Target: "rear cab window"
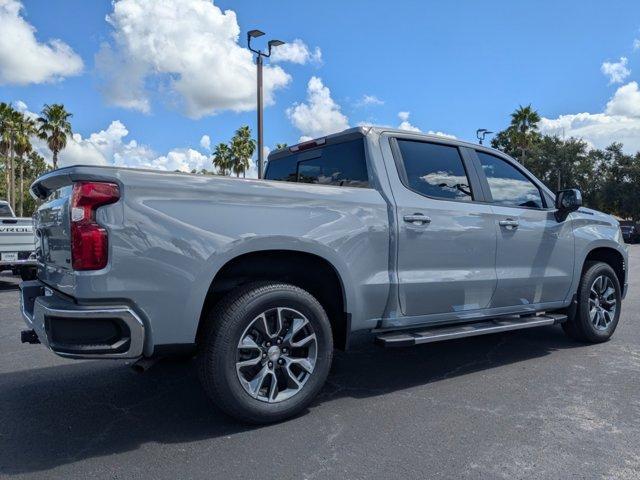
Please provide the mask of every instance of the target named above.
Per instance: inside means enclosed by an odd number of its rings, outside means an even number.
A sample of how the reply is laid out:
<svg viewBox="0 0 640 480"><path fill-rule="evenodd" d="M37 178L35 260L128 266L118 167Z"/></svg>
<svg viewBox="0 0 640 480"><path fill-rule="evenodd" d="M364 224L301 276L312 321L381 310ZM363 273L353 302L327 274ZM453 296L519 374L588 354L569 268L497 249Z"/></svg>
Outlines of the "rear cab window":
<svg viewBox="0 0 640 480"><path fill-rule="evenodd" d="M311 149L298 152L293 152L283 157L279 156L268 161L264 178L269 180L328 185L365 188L369 186L369 181L364 148L364 138L360 138L319 146Z"/></svg>
<svg viewBox="0 0 640 480"><path fill-rule="evenodd" d="M0 218L13 218L13 213L10 208L8 204L0 204Z"/></svg>

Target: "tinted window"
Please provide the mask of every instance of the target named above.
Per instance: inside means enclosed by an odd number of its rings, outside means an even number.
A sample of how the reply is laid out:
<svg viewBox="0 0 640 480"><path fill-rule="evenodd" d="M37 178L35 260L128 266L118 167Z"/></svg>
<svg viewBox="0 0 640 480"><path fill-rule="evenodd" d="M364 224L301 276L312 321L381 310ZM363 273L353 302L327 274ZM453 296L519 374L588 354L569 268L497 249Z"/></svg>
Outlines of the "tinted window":
<svg viewBox="0 0 640 480"><path fill-rule="evenodd" d="M459 152L457 147L407 140L397 140L401 152L409 188L428 196L433 197L466 201L472 201L472 193L467 175Z"/></svg>
<svg viewBox="0 0 640 480"><path fill-rule="evenodd" d="M13 217L12 213L10 209L9 205L5 204L0 204L0 217Z"/></svg>
<svg viewBox="0 0 640 480"><path fill-rule="evenodd" d="M516 168L505 161L492 155L481 152L477 152L481 164L488 181L494 203L509 206L513 206L537 208L543 208L543 204L540 192L537 186L530 181L527 177Z"/></svg>
<svg viewBox="0 0 640 480"><path fill-rule="evenodd" d="M363 139L329 145L319 149L305 151L286 157L269 161L265 176L266 179L307 183L357 187L368 187L368 180Z"/></svg>

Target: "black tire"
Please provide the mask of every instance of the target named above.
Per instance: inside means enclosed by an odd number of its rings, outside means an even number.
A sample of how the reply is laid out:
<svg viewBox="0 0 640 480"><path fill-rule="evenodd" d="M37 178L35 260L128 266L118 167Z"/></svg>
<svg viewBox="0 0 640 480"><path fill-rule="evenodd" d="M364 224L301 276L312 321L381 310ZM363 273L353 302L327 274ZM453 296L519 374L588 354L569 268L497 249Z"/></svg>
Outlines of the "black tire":
<svg viewBox="0 0 640 480"><path fill-rule="evenodd" d="M621 309L621 288L616 273L608 264L601 262L586 262L578 289L577 300L577 307L569 315L568 320L561 324L565 333L570 337L576 340L589 343L599 343L607 341L612 336L616 329L619 320ZM609 324L604 328L598 329L591 320L589 310L590 308L589 301L591 290L595 280L602 276L608 278L613 286L616 303L615 313Z"/></svg>
<svg viewBox="0 0 640 480"><path fill-rule="evenodd" d="M307 407L320 391L330 370L333 352L332 332L329 320L322 306L311 294L293 285L273 282L256 282L234 290L218 303L207 316L199 344L198 365L200 380L208 396L224 412L244 422L260 424L280 421L295 415ZM276 307L291 308L305 315L315 334L317 342L315 367L302 387L291 397L276 403L268 403L250 395L241 384L236 369L238 358L238 344L245 331L258 315Z"/></svg>

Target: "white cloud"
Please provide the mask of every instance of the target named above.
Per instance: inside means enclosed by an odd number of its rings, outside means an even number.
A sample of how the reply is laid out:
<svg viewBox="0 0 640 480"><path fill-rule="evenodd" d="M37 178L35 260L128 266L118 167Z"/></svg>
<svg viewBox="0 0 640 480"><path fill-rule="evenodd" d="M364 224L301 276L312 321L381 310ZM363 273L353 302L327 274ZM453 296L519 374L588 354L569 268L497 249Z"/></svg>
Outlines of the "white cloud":
<svg viewBox="0 0 640 480"><path fill-rule="evenodd" d="M410 112L406 111L402 111L398 113L398 116L401 121L400 125L396 128L413 132L421 132L421 130L410 123L409 120Z"/></svg>
<svg viewBox="0 0 640 480"><path fill-rule="evenodd" d="M300 39L296 39L290 42L272 49L271 60L273 62L290 62L298 64L305 64L309 62L318 64L322 62L322 53L320 48L316 47L312 50Z"/></svg>
<svg viewBox="0 0 640 480"><path fill-rule="evenodd" d="M608 103L603 113L582 113L562 115L554 119L542 118L539 126L542 133L567 137L581 138L591 146L598 148L604 148L614 142L623 142L625 151L632 153L640 151L640 90L637 82L631 82L623 86L619 87Z"/></svg>
<svg viewBox="0 0 640 480"><path fill-rule="evenodd" d="M628 64L628 59L625 57L620 57L619 62L604 62L601 66L601 72L609 78L609 83L612 84L617 83L621 83L629 76L631 72L627 66Z"/></svg>
<svg viewBox="0 0 640 480"><path fill-rule="evenodd" d="M103 44L95 59L102 81L102 91L109 103L149 113L153 94L162 95L185 112L189 117L198 118L225 110L246 111L255 109L255 67L251 52L238 44L240 31L235 12L231 10L222 11L210 0L121 0L113 2L113 12L107 16L107 21L113 27L112 42ZM274 91L289 84L291 77L280 66L264 66L264 83L265 105L274 104Z"/></svg>
<svg viewBox="0 0 640 480"><path fill-rule="evenodd" d="M607 104L605 112L610 115L619 115L640 118L640 90L637 82L633 81L623 86L619 87L612 98Z"/></svg>
<svg viewBox="0 0 640 480"><path fill-rule="evenodd" d="M301 131L302 135L299 141L303 141L323 136L349 128L348 118L342 113L339 105L332 99L330 89L325 86L320 78L313 76L308 82L306 103L295 104L286 111L288 116L295 127Z"/></svg>
<svg viewBox="0 0 640 480"><path fill-rule="evenodd" d="M146 168L160 170L189 172L194 169L199 171L204 168L210 170L212 169L210 158L206 155L192 148L175 148L163 155L159 155L149 147L134 140L125 140L129 133L125 125L120 120L115 120L105 129L85 137L77 133L68 139L66 148L59 153L59 166L65 166L81 164L85 165L114 166L132 168ZM33 143L36 150L44 157L47 162L51 164L51 153L44 140L33 138Z"/></svg>
<svg viewBox="0 0 640 480"><path fill-rule="evenodd" d="M377 96L364 94L362 97L356 104L357 107L376 106L383 105L384 101L378 98Z"/></svg>
<svg viewBox="0 0 640 480"><path fill-rule="evenodd" d="M205 134L205 135L202 136L199 143L200 143L200 146L206 150L210 150L211 144L211 140L209 136Z"/></svg>
<svg viewBox="0 0 640 480"><path fill-rule="evenodd" d="M57 81L67 76L77 75L82 72L83 64L82 59L73 50L70 46L58 39L52 39L44 43L39 43L35 36L36 29L23 18L21 14L23 9L22 3L16 0L0 0L0 84L13 84L22 85Z"/></svg>
<svg viewBox="0 0 640 480"><path fill-rule="evenodd" d="M640 50L640 38L638 39L634 39L633 46L633 50Z"/></svg>

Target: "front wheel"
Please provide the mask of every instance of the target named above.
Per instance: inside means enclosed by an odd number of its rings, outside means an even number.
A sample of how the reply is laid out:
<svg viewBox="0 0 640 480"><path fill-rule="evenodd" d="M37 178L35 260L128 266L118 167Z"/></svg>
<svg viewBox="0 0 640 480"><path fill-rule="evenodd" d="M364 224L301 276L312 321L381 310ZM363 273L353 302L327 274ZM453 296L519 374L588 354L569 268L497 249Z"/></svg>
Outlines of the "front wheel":
<svg viewBox="0 0 640 480"><path fill-rule="evenodd" d="M606 341L613 335L619 321L621 305L621 290L618 278L614 271L609 265L602 262L589 262L585 267L578 289L577 299L578 305L574 312L567 321L562 324L565 333L576 340L593 343L598 343Z"/></svg>
<svg viewBox="0 0 640 480"><path fill-rule="evenodd" d="M211 311L204 327L199 354L199 370L201 381L209 397L226 413L243 421L254 423L267 423L282 420L298 413L308 405L322 388L330 369L333 347L330 323L322 306L311 294L293 285L271 282L259 282L242 287L232 292Z"/></svg>

